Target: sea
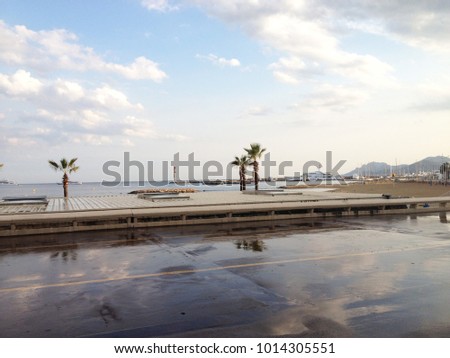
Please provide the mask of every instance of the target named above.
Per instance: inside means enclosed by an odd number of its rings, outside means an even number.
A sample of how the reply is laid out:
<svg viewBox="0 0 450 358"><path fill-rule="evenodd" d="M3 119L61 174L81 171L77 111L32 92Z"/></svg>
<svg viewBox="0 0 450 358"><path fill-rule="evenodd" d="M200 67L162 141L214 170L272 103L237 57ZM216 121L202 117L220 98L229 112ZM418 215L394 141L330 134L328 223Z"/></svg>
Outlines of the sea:
<svg viewBox="0 0 450 358"><path fill-rule="evenodd" d="M100 182L84 182L81 184L69 184L69 194L71 197L90 196L120 195L129 193L135 190L151 188L194 188L200 191L218 190L222 191L229 190L239 190L239 185L205 185L201 184L179 185L171 183L169 184L160 182L146 183L142 185L138 182L121 183L114 186L108 186L104 185ZM0 198L6 196L35 196L59 197L63 196L63 186L56 183L47 183L43 184L24 184L12 185L10 184L0 185Z"/></svg>
<svg viewBox="0 0 450 358"><path fill-rule="evenodd" d="M239 184L221 184L217 185L197 183L181 185L173 183L161 182L148 182L142 183L138 182L120 183L114 186L108 186L101 183L103 182L84 182L80 184L69 184L69 194L71 197L90 196L124 195L136 190L142 189L159 188L167 189L174 188L192 188L201 191L239 191ZM4 184L0 185L0 199L6 196L46 196L50 198L63 196L63 186L57 183L41 183L37 184ZM286 181L278 181L276 182L260 182L260 189L271 189L279 187L286 186ZM254 189L254 185L247 185L248 190ZM291 185L297 184L297 182L287 183ZM332 184L338 184L338 181L333 181Z"/></svg>

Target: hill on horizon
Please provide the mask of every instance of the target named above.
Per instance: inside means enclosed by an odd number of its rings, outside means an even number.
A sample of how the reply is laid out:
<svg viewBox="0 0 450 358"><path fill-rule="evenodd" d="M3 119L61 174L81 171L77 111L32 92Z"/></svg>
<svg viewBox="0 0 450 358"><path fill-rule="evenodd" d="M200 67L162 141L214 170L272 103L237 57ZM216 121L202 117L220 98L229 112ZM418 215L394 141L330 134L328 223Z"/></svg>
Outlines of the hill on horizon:
<svg viewBox="0 0 450 358"><path fill-rule="evenodd" d="M363 165L345 174L345 176L361 175L362 176L387 176L393 173L400 175L417 173L422 172L428 172L438 170L442 163L446 162L450 162L450 158L443 156L436 156L432 157L428 157L414 163L410 164L390 165L384 162L371 162Z"/></svg>

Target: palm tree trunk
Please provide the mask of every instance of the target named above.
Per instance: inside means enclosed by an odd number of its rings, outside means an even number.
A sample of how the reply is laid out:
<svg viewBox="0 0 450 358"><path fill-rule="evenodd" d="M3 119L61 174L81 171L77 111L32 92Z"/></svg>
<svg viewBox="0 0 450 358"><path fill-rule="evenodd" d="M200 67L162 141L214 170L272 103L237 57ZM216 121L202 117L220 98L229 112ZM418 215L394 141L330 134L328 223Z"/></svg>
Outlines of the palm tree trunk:
<svg viewBox="0 0 450 358"><path fill-rule="evenodd" d="M68 177L66 173L63 176L63 184L64 194L64 198L68 198Z"/></svg>
<svg viewBox="0 0 450 358"><path fill-rule="evenodd" d="M259 171L258 164L258 163L255 159L253 166L254 166L254 178L255 186L255 190L259 190L259 178L258 169Z"/></svg>
<svg viewBox="0 0 450 358"><path fill-rule="evenodd" d="M242 170L243 169L239 168L239 177L240 191L244 190L243 189L242 174Z"/></svg>

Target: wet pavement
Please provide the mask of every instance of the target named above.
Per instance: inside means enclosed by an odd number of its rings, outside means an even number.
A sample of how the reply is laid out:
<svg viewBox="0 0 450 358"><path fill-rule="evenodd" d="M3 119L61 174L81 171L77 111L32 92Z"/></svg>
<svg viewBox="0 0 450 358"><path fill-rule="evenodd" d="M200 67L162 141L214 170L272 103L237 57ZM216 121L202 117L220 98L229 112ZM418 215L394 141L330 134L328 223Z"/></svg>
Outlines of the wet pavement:
<svg viewBox="0 0 450 358"><path fill-rule="evenodd" d="M0 337L280 337L450 337L450 226L445 215L426 216L407 216L356 218L310 222L303 221L180 228L153 229L9 238L0 239Z"/></svg>

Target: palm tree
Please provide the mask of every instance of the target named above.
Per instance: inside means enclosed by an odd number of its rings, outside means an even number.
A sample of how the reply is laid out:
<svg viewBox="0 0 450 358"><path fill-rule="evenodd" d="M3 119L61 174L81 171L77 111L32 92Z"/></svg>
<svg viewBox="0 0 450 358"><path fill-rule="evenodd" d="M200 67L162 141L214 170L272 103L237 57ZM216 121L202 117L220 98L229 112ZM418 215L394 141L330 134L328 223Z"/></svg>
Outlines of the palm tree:
<svg viewBox="0 0 450 358"><path fill-rule="evenodd" d="M250 163L250 159L247 155L243 155L239 158L240 157L236 156L234 161L231 164L239 167L240 189L240 191L246 190L246 169L247 167Z"/></svg>
<svg viewBox="0 0 450 358"><path fill-rule="evenodd" d="M443 174L443 177L445 181L445 184L447 184L447 181L450 177L450 163L448 162L444 163L440 166L440 173Z"/></svg>
<svg viewBox="0 0 450 358"><path fill-rule="evenodd" d="M251 164L249 165L253 165L254 173L255 190L258 190L259 186L259 164L257 160L261 157L263 152L267 150L265 148L261 148L261 145L257 143L252 143L248 149L244 148L248 155L250 160L252 160Z"/></svg>
<svg viewBox="0 0 450 358"><path fill-rule="evenodd" d="M68 198L68 189L69 179L68 174L72 174L70 173L75 172L79 169L79 167L74 165L78 158L74 158L69 161L68 161L64 158L60 160L60 163L50 160L47 162L51 165L49 166L56 171L61 171L64 173L62 178L62 182L64 190L64 198Z"/></svg>

